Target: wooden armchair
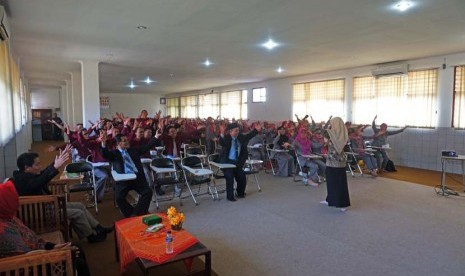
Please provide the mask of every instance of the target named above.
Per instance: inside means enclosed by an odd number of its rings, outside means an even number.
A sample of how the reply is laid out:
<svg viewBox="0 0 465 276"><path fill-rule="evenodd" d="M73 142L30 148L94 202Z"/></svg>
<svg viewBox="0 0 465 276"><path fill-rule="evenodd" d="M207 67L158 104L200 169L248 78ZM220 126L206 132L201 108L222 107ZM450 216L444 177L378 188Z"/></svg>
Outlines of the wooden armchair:
<svg viewBox="0 0 465 276"><path fill-rule="evenodd" d="M29 228L46 240L55 243L69 242L69 229L66 210L66 201L64 196L48 195L42 195L40 196L27 196L19 197L19 202L20 206L16 216Z"/></svg>
<svg viewBox="0 0 465 276"><path fill-rule="evenodd" d="M58 179L54 179L50 181L48 187L50 188L49 189L53 195L64 196L66 197L67 201L69 201L69 197L68 184L68 180Z"/></svg>
<svg viewBox="0 0 465 276"><path fill-rule="evenodd" d="M0 276L8 276L13 275L17 276L22 275L27 275L31 276L40 275L65 275L69 276L74 275L71 248L61 249L45 250L35 251L20 255L0 259Z"/></svg>

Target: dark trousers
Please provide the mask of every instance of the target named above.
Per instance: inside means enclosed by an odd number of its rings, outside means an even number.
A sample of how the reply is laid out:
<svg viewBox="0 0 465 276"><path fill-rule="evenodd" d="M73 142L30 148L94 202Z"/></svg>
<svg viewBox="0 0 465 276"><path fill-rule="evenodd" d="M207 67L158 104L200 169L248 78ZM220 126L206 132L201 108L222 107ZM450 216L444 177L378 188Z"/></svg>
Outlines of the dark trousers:
<svg viewBox="0 0 465 276"><path fill-rule="evenodd" d="M242 168L235 168L233 169L223 169L223 173L225 177L226 181L226 188L227 198L230 199L234 199L234 179L236 180L237 184L237 189L236 187L237 195L242 197L245 193L246 184L246 175Z"/></svg>
<svg viewBox="0 0 465 276"><path fill-rule="evenodd" d="M150 189L145 181L141 181L138 179L135 180L118 182L117 181L115 189L116 197L116 202L121 211L125 217L129 217L143 215L147 214L151 201L153 193ZM127 193L132 190L135 190L139 194L139 198L138 202L135 207L128 203L126 199Z"/></svg>

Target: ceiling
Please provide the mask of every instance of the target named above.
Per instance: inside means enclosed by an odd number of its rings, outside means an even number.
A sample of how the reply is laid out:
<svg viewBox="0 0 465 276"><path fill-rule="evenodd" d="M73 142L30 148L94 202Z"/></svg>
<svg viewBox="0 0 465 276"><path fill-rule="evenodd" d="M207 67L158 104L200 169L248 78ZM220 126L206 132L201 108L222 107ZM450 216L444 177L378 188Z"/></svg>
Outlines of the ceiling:
<svg viewBox="0 0 465 276"><path fill-rule="evenodd" d="M70 77L69 72L80 70L79 60L99 60L100 92L123 92L167 94L177 92L206 89L239 83L256 82L275 78L341 69L465 51L465 0L416 0L413 8L403 13L394 11L391 7L396 1L389 0L168 0L0 0L8 14L11 27L11 40L14 52L20 59L20 65L31 87L60 86ZM270 51L259 46L270 37L283 45ZM149 85L139 82L148 76L158 82ZM131 79L140 86L132 90L127 87ZM209 67L201 65L207 57L215 64ZM274 70L280 65L285 71L279 74ZM145 30L136 28L140 25L147 26Z"/></svg>

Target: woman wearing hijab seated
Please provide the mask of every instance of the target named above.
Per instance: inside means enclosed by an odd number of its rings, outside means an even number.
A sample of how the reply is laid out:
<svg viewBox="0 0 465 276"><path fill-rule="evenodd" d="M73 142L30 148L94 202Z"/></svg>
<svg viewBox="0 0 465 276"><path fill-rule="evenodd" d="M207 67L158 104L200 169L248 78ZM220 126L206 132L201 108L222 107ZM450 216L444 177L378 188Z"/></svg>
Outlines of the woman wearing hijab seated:
<svg viewBox="0 0 465 276"><path fill-rule="evenodd" d="M322 204L338 208L342 211L345 212L350 205L350 200L347 181L346 170L346 156L344 152L344 147L347 143L349 139L347 130L342 119L338 117L330 119L330 126L327 132L329 136L327 139L328 149L327 153L326 166L327 194L326 200L319 202Z"/></svg>
<svg viewBox="0 0 465 276"><path fill-rule="evenodd" d="M297 154L298 161L302 170L303 176L303 181L305 185L310 185L316 187L318 186L319 179L318 174L318 165L312 160L307 157L303 157L306 155L310 155L312 153L311 148L311 143L310 139L308 135L308 130L304 128L301 128L298 133L295 140L294 139L293 145Z"/></svg>
<svg viewBox="0 0 465 276"><path fill-rule="evenodd" d="M16 216L19 206L19 199L14 184L10 181L4 183L0 183L0 258L23 254L37 250L48 250L60 248L71 247L76 256L73 260L74 266L77 271L79 276L84 275L91 275L87 265L83 251L74 246L71 246L71 243L57 244L47 242L34 233L34 232L22 223Z"/></svg>

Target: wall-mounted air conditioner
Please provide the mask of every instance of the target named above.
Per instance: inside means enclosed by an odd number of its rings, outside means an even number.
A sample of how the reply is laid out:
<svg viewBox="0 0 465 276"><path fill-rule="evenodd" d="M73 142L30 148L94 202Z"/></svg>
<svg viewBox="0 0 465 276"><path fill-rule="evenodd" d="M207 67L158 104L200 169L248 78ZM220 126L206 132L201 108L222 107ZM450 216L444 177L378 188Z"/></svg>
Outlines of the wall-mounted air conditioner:
<svg viewBox="0 0 465 276"><path fill-rule="evenodd" d="M376 78L388 76L393 76L404 75L408 74L408 64L404 63L398 63L394 64L384 64L380 65L377 69L372 70L372 76L376 77Z"/></svg>
<svg viewBox="0 0 465 276"><path fill-rule="evenodd" d="M0 39L2 40L6 40L10 35L9 23L8 20L7 15L3 6L0 6Z"/></svg>

